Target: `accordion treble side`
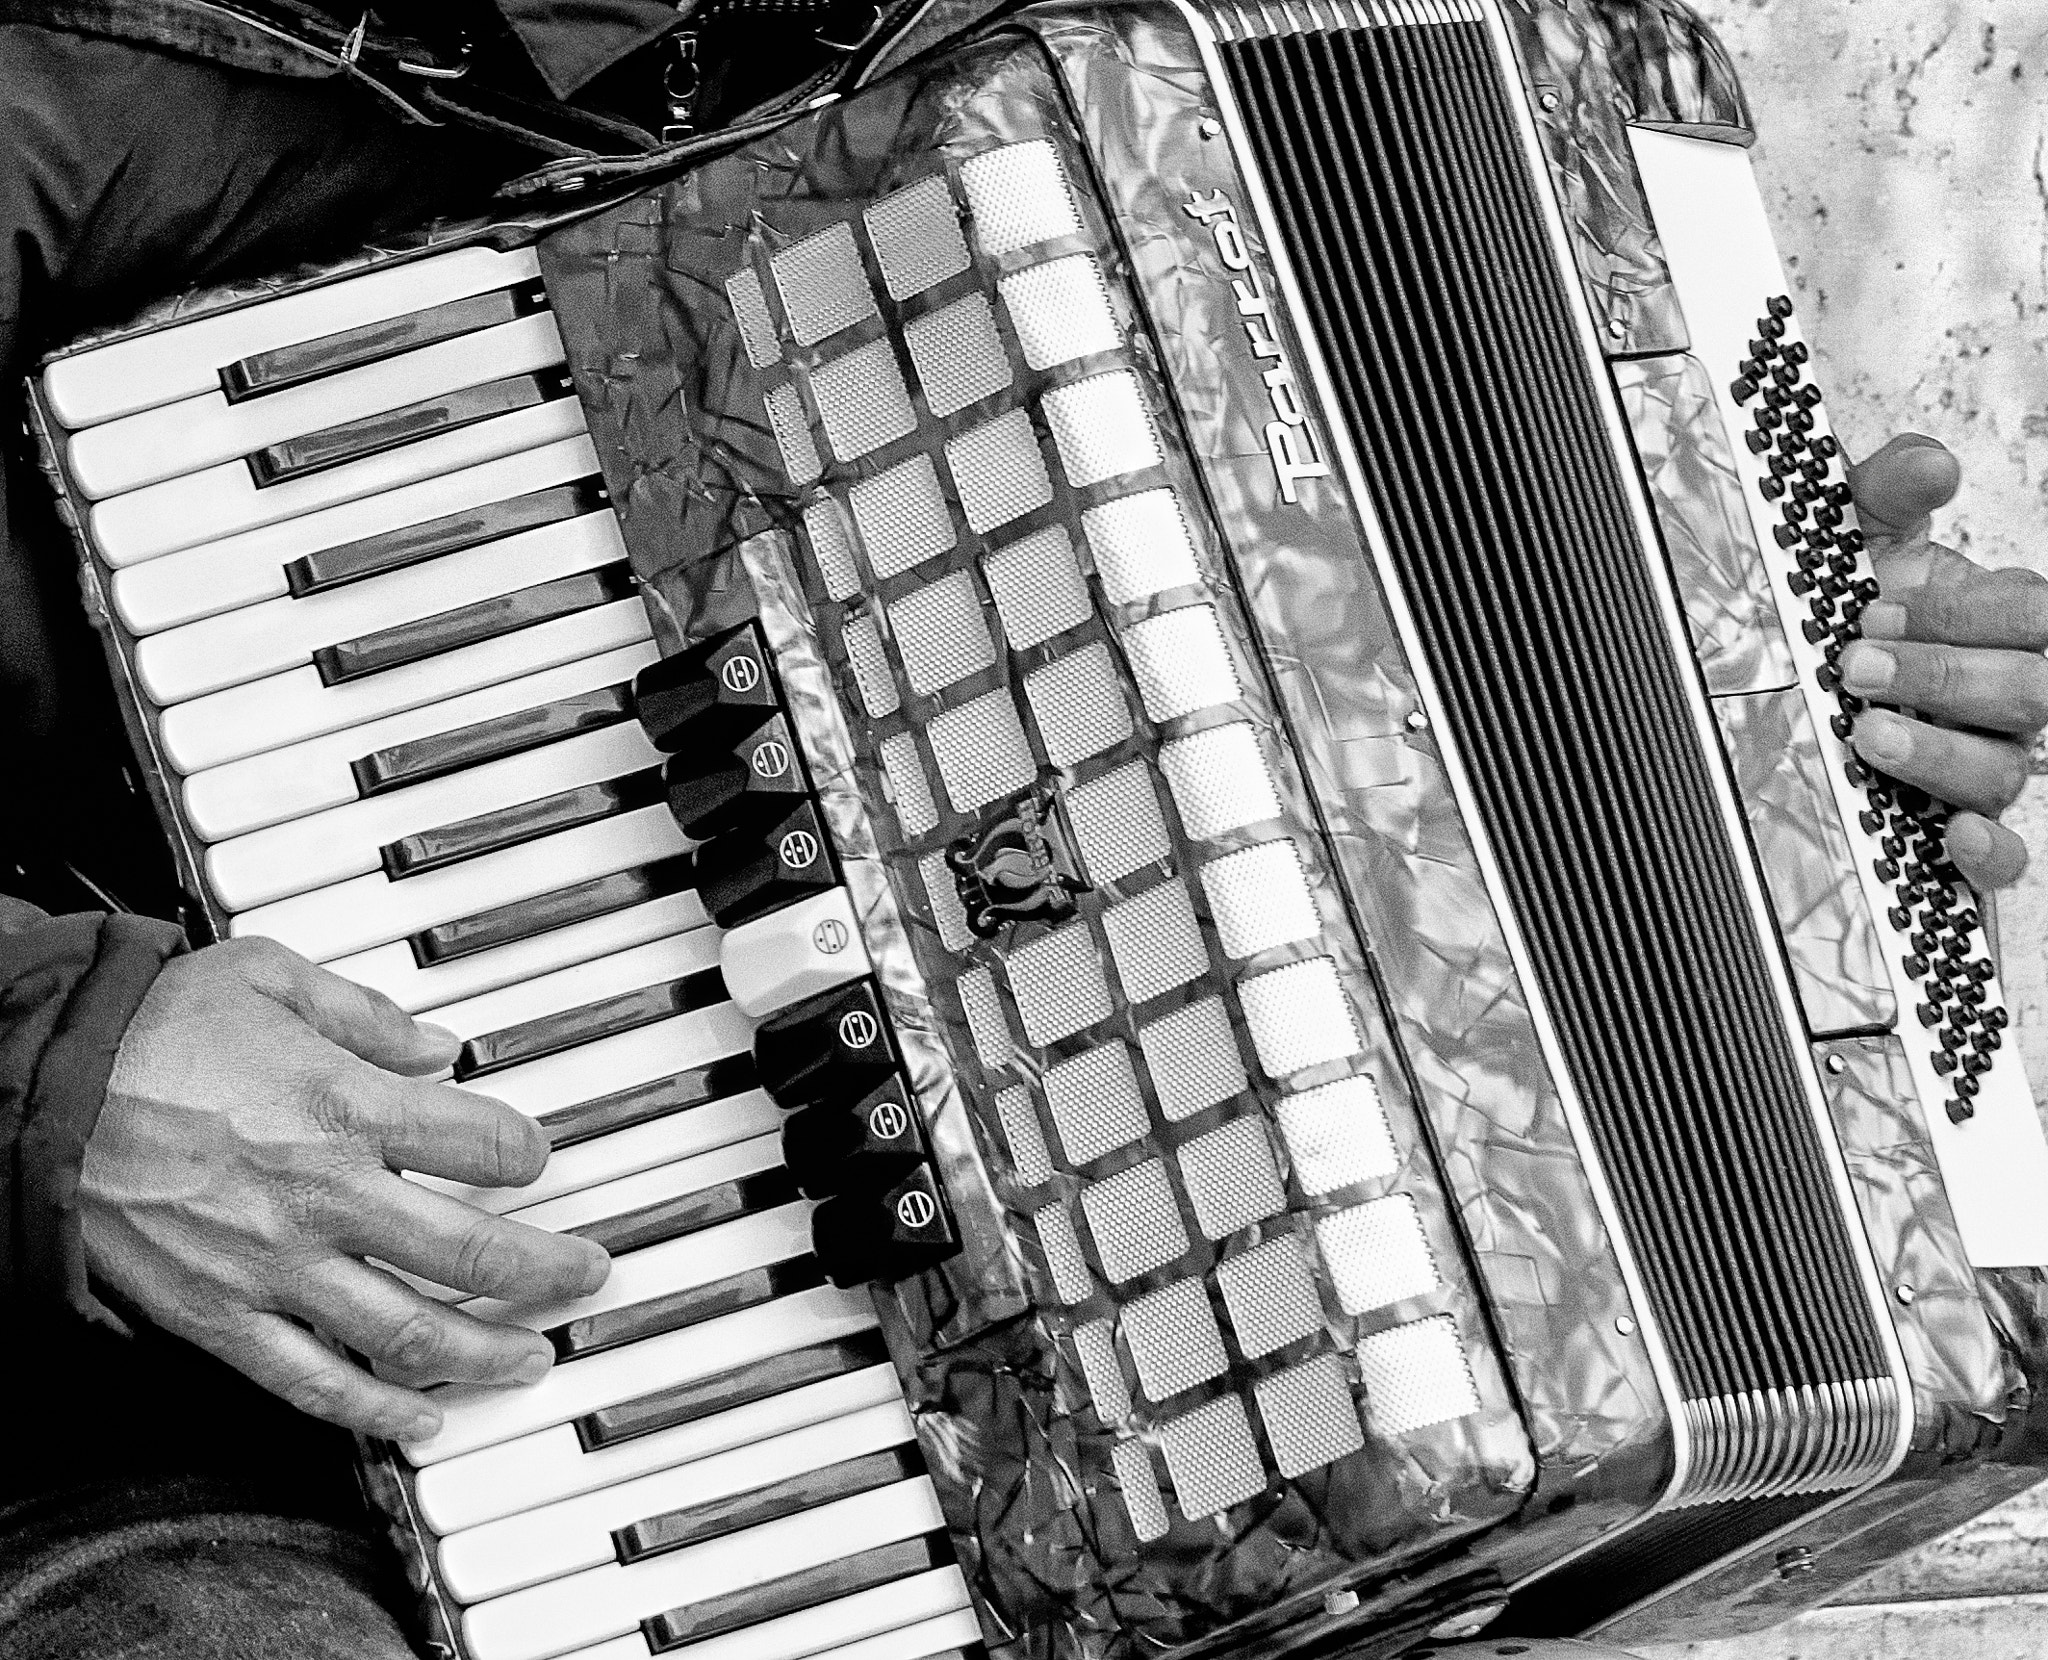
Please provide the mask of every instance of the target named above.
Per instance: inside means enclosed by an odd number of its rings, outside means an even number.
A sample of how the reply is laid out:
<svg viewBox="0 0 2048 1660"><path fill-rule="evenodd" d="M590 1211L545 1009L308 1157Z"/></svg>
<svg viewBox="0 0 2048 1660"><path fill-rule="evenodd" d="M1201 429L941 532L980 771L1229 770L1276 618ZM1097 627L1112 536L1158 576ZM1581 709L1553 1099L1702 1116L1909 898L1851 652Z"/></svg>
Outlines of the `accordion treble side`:
<svg viewBox="0 0 2048 1660"><path fill-rule="evenodd" d="M2048 1153L2000 1000L1985 921L1941 848L1944 808L1856 759L1835 660L1877 587L1748 162L1749 116L1720 47L1681 7L1509 0L1025 6L731 151L587 211L365 266L434 295L431 328L364 356L339 275L286 289L330 321L237 362L291 396L493 328L519 362L486 353L428 439L377 411L260 450L290 477L216 503L181 478L127 478L109 364L245 299L55 359L33 397L169 831L217 932L267 934L482 1033L534 985L580 1007L637 993L622 960L658 952L677 1043L596 1102L533 1095L567 1130L531 1218L567 1227L684 1150L727 1186L796 1172L819 1286L786 1278L817 1342L791 1356L720 1304L735 1361L679 1360L695 1425L769 1392L878 1387L865 1281L915 1436L894 1533L833 1596L907 1610L958 1565L957 1604L810 1638L824 1574L669 1610L695 1562L716 1586L750 1536L680 1511L557 1547L604 1498L473 1502L463 1472L544 1487L552 1437L652 1473L635 1395L565 1348L561 1405L464 1400L437 1442L372 1458L449 1652L486 1660L672 1652L913 1660L958 1646L961 1618L1005 1655L1393 1653L1482 1629L1662 1640L1770 1623L2035 1478ZM375 720L298 736L274 607L401 577L421 612L455 563L486 598L308 652ZM566 638L522 704L471 617L572 530L579 549L519 580L582 598L502 626ZM309 875L349 811L380 814L382 874ZM256 603L240 636L182 595L231 566ZM545 862L617 834L611 869L551 892ZM449 517L409 505L432 469L477 485ZM746 1448L700 1436L678 1468L724 1471ZM287 809L311 782L319 763L360 799ZM863 1394L847 1423L889 1439L892 1405ZM715 963L725 1014L674 1001ZM826 1486L856 1529L889 1495ZM551 780L545 812L508 792L514 766ZM467 713L435 724L408 675ZM218 739L227 711L273 736Z"/></svg>

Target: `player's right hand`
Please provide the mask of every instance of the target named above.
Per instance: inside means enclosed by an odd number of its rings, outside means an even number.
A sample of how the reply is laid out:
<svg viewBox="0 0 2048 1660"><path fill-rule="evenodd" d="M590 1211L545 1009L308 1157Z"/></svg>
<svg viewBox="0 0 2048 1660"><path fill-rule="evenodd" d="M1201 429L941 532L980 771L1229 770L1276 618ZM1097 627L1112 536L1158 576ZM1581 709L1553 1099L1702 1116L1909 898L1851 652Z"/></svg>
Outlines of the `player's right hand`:
<svg viewBox="0 0 2048 1660"><path fill-rule="evenodd" d="M547 1372L553 1354L540 1335L518 1326L490 1324L422 1295L369 1257L476 1295L530 1301L576 1297L603 1284L610 1261L599 1246L496 1217L399 1175L410 1170L473 1184L516 1187L535 1180L547 1160L546 1138L530 1119L499 1102L430 1078L453 1062L454 1037L269 941L249 938L171 960L141 1004L117 1054L102 1114L85 1150L79 1205L89 1268L158 1324L204 1347L309 1414L376 1435L411 1441L434 1433L440 1416L423 1386L444 1381L531 1382ZM319 1340L318 1331L374 1361L376 1375Z"/></svg>

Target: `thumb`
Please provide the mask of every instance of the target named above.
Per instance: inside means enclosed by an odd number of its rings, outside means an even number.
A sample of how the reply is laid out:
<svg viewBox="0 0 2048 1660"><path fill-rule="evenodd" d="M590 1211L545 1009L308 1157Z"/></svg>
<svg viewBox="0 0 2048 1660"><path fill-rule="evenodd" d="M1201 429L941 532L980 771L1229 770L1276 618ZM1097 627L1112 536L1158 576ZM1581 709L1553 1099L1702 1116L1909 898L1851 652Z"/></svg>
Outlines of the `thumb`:
<svg viewBox="0 0 2048 1660"><path fill-rule="evenodd" d="M245 943L261 949L262 961L250 964L252 981L323 1037L369 1063L389 1071L410 1075L431 1075L453 1064L460 1041L443 1027L414 1020L386 996L337 976L283 947L253 939Z"/></svg>
<svg viewBox="0 0 2048 1660"><path fill-rule="evenodd" d="M1894 437L1877 452L1849 469L1849 479L1858 515L1867 532L1906 539L1925 533L1930 515L1953 498L1960 483L1960 465L1943 444L1928 436L1907 433Z"/></svg>

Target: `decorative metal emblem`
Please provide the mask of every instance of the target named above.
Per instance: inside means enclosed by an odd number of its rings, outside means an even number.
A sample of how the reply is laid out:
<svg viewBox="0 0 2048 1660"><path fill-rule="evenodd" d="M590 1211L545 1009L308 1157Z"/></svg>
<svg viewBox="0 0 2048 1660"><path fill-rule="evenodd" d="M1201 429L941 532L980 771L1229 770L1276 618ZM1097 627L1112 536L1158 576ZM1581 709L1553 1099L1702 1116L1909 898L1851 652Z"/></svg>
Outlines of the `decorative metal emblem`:
<svg viewBox="0 0 2048 1660"><path fill-rule="evenodd" d="M1089 890L1057 792L1049 787L1019 795L990 808L975 831L954 841L945 852L970 929L981 938L992 938L1010 923L1028 920L1057 920L1073 913L1074 895Z"/></svg>

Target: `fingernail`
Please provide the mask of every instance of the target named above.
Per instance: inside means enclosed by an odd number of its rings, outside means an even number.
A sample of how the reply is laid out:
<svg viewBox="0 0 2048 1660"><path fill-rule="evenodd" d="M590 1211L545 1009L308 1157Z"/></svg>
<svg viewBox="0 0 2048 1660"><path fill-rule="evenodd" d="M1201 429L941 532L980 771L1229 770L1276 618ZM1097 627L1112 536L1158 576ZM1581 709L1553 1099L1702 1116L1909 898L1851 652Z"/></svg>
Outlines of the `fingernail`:
<svg viewBox="0 0 2048 1660"><path fill-rule="evenodd" d="M530 1384L538 1382L552 1369L553 1357L550 1351L540 1350L528 1354L519 1361L512 1371L511 1377L514 1382L521 1384Z"/></svg>
<svg viewBox="0 0 2048 1660"><path fill-rule="evenodd" d="M1912 740L1904 722L1894 717L1880 714L1866 717L1857 724L1854 734L1855 748L1866 758L1882 763L1896 764L1908 758L1912 751Z"/></svg>
<svg viewBox="0 0 2048 1660"><path fill-rule="evenodd" d="M1950 823L1946 835L1947 849L1952 858L1959 857L1965 860L1977 860L1988 856L1991 850L1991 839L1988 828L1974 818L1960 817Z"/></svg>
<svg viewBox="0 0 2048 1660"><path fill-rule="evenodd" d="M1896 676L1897 662L1893 654L1877 646L1860 641L1851 645L1842 655L1841 667L1845 684L1855 691L1880 692L1890 686Z"/></svg>
<svg viewBox="0 0 2048 1660"><path fill-rule="evenodd" d="M422 1050L425 1054L454 1057L461 1047L461 1040L455 1033L440 1025L431 1022L415 1020L415 1033Z"/></svg>
<svg viewBox="0 0 2048 1660"><path fill-rule="evenodd" d="M440 1415L431 1411L422 1411L406 1421L398 1431L395 1438L403 1442L413 1442L423 1440L437 1433L441 1426Z"/></svg>
<svg viewBox="0 0 2048 1660"><path fill-rule="evenodd" d="M587 1265L581 1287L584 1294L593 1293L600 1289L608 1279L612 1264L610 1256L600 1251Z"/></svg>
<svg viewBox="0 0 2048 1660"><path fill-rule="evenodd" d="M1898 639L1903 637L1906 624L1906 612L1903 606L1895 602L1879 600L1868 605L1861 614L1860 622L1863 634L1869 638Z"/></svg>

